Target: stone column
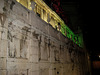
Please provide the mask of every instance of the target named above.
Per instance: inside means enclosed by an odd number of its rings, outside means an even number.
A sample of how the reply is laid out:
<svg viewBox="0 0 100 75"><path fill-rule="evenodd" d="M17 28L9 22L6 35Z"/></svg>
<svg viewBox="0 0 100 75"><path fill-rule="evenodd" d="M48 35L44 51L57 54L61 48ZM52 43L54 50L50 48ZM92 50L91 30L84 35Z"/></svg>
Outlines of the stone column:
<svg viewBox="0 0 100 75"><path fill-rule="evenodd" d="M6 63L7 59L7 43L8 45L7 39L8 25L8 20L6 12L7 8L6 10L7 5L5 4L4 0L0 0L0 75L6 75L7 69L7 61Z"/></svg>
<svg viewBox="0 0 100 75"><path fill-rule="evenodd" d="M41 7L41 19L45 19L43 17L43 9Z"/></svg>
<svg viewBox="0 0 100 75"><path fill-rule="evenodd" d="M36 3L33 1L31 1L31 5L30 5L32 8L32 12L34 10L35 12L35 7Z"/></svg>

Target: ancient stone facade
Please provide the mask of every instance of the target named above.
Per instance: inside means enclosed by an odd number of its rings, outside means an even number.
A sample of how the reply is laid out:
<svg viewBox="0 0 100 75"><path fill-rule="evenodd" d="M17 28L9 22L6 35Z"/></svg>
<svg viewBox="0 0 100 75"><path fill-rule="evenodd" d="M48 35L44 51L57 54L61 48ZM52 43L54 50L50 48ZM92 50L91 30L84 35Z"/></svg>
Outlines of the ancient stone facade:
<svg viewBox="0 0 100 75"><path fill-rule="evenodd" d="M31 11L24 7L19 3L14 0L0 0L0 75L86 75L88 71L87 64L87 56L84 50L85 49L83 49L79 47L74 43L70 40L62 35L59 31L56 30L51 26L47 23L45 22L32 11Z"/></svg>

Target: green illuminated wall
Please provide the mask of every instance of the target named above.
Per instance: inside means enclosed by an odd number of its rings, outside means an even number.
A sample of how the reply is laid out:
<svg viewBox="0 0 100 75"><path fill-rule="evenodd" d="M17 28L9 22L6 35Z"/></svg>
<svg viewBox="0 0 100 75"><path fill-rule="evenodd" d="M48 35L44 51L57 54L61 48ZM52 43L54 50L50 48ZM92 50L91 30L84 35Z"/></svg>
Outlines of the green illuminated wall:
<svg viewBox="0 0 100 75"><path fill-rule="evenodd" d="M68 28L66 24L62 24L61 27L61 33L65 36L72 40L72 41L81 47L83 47L83 39L82 34L75 34L69 29L71 28Z"/></svg>

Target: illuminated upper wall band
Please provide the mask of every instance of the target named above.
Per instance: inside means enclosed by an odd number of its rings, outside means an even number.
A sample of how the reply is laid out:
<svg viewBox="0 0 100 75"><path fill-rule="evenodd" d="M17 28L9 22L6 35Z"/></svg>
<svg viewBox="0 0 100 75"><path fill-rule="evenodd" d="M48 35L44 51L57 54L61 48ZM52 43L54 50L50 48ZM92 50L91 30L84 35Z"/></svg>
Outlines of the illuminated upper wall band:
<svg viewBox="0 0 100 75"><path fill-rule="evenodd" d="M32 2L37 3L33 6L36 6L34 8L34 12L38 14L41 18L42 19L46 22L51 24L52 26L53 27L62 33L62 34L70 39L75 43L81 47L83 47L83 42L82 35L76 34L74 34L71 30L64 22L50 7L42 0L17 0L17 2L21 3L21 4L30 10L32 10L33 12L31 5ZM58 24L60 24L60 28L59 25Z"/></svg>

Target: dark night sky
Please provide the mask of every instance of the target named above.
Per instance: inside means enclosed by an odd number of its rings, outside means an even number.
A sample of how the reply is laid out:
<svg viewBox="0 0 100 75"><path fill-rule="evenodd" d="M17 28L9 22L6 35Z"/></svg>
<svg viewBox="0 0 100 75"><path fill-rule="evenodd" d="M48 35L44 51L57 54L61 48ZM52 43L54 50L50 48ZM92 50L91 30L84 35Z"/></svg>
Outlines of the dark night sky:
<svg viewBox="0 0 100 75"><path fill-rule="evenodd" d="M91 0L92 1L84 0L43 0L48 2L53 1L60 1L61 3L61 7L64 11L65 14L67 14L67 18L70 22L69 16L74 17L75 15L75 13L77 17L79 17L75 25L73 22L73 24L69 23L68 25L70 29L71 28L74 33L76 31L77 33L77 28L80 27L81 31L82 29L84 40L84 42L88 51L90 52L88 53L95 54L100 54L100 49L99 45L100 41L100 37L99 33L100 35L99 31L100 33L99 29L100 31L99 24L100 24L99 21L100 23L99 18L99 2ZM76 9L75 12L73 10L74 7L69 9L69 10L68 9L67 5L69 4L70 7L70 2L73 7L74 5ZM67 12L69 11L72 10L71 12ZM74 13L74 16L73 15ZM80 24L77 24L78 23Z"/></svg>
<svg viewBox="0 0 100 75"><path fill-rule="evenodd" d="M100 37L99 33L100 35L99 31L100 33L99 29L100 31L99 27L99 23L100 25L99 20L99 6L98 2L94 2L93 0L91 1L85 1L87 0L81 1L83 0L80 1L76 0L78 1L72 0L61 0L62 6L62 9L63 7L65 11L68 10L64 7L63 6L64 4L65 6L68 2L72 2L77 3L75 4L79 6L77 9L79 14L81 14L81 18L83 25L82 23L82 27L80 24L80 28L81 28L83 32L84 42L88 51L93 54L100 54L100 49L99 45L100 41Z"/></svg>

